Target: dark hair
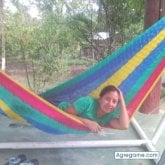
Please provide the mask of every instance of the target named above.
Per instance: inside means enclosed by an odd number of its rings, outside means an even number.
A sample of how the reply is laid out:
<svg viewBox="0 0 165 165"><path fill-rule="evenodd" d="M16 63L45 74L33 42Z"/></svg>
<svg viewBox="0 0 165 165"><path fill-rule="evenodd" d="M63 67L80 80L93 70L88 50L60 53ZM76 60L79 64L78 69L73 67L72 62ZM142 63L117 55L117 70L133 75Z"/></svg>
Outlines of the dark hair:
<svg viewBox="0 0 165 165"><path fill-rule="evenodd" d="M116 91L119 95L120 94L118 89L116 89L118 88L112 85L107 85L109 86L104 87L100 93L100 97L102 97L107 93L112 91L112 92Z"/></svg>

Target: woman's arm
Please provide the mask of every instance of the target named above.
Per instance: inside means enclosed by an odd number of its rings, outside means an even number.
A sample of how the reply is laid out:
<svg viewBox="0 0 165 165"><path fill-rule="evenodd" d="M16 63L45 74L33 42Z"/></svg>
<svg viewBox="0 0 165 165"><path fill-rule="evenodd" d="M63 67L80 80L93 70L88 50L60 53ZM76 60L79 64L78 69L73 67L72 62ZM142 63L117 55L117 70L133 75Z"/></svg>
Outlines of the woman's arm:
<svg viewBox="0 0 165 165"><path fill-rule="evenodd" d="M102 127L96 122L86 118L78 117L80 116L74 116L77 118L81 121L82 121L84 125L88 128L89 128L90 131L94 133L97 133L101 131Z"/></svg>
<svg viewBox="0 0 165 165"><path fill-rule="evenodd" d="M121 91L119 89L120 95L119 99L120 105L120 114L119 118L112 119L110 122L110 126L116 129L128 129L129 125L129 118L126 107L123 95Z"/></svg>
<svg viewBox="0 0 165 165"><path fill-rule="evenodd" d="M83 122L84 125L88 128L89 128L90 131L96 133L101 131L102 127L96 122L86 118L81 118L83 117L78 116L78 114L77 114L75 109L74 106L71 106L65 110L67 113L71 114L76 118Z"/></svg>

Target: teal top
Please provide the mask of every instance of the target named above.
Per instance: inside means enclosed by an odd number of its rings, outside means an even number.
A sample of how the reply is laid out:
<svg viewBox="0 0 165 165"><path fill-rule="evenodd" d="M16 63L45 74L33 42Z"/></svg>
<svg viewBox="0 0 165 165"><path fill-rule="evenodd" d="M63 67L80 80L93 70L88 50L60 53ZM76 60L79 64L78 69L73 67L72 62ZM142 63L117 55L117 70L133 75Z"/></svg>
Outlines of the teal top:
<svg viewBox="0 0 165 165"><path fill-rule="evenodd" d="M87 97L82 97L73 102L73 105L77 113L80 117L87 118L92 120L95 121L102 126L108 125L111 119L120 117L119 116L119 109L117 109L112 112L108 113L101 117L97 117L97 111L99 107L99 105L98 100L93 98L89 96L85 96ZM65 111L71 104L68 102L61 102L58 107L63 110Z"/></svg>

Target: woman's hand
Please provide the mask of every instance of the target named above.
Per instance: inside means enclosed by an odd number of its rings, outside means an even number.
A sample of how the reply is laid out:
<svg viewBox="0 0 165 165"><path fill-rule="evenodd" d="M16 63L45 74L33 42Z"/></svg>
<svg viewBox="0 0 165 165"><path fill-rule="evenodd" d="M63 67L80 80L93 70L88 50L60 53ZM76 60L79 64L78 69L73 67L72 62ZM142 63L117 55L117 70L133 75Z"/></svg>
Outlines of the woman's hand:
<svg viewBox="0 0 165 165"><path fill-rule="evenodd" d="M102 128L98 123L89 119L85 118L83 118L79 116L72 114L75 118L79 119L91 132L96 133L100 132Z"/></svg>
<svg viewBox="0 0 165 165"><path fill-rule="evenodd" d="M123 92L118 88L117 88L119 92L119 102L120 102L124 101Z"/></svg>
<svg viewBox="0 0 165 165"><path fill-rule="evenodd" d="M129 117L128 115L126 106L124 98L122 91L118 88L119 94L120 111L120 113L119 118L115 118L110 121L110 126L116 129L128 129L129 125Z"/></svg>
<svg viewBox="0 0 165 165"><path fill-rule="evenodd" d="M91 131L91 132L96 133L100 132L102 128L97 122L87 119L83 119L83 121L86 127L87 126Z"/></svg>

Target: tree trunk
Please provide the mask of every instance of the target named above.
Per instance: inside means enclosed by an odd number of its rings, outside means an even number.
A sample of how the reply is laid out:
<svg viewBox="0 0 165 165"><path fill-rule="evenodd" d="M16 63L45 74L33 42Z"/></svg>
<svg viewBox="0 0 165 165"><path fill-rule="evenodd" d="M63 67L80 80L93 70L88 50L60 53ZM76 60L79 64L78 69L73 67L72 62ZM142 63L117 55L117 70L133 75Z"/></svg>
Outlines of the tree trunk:
<svg viewBox="0 0 165 165"><path fill-rule="evenodd" d="M4 25L3 10L3 2L4 4L3 0L0 0L0 52L2 60L1 63L1 68L4 72L6 68L5 50L5 38L4 35L5 37L4 32Z"/></svg>
<svg viewBox="0 0 165 165"><path fill-rule="evenodd" d="M144 26L145 30L146 29L149 27L161 18L161 17L165 15L165 0L146 0L145 9ZM161 80L159 80L152 91L151 92L143 104L140 109L140 112L147 113L159 113L160 96Z"/></svg>

